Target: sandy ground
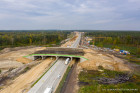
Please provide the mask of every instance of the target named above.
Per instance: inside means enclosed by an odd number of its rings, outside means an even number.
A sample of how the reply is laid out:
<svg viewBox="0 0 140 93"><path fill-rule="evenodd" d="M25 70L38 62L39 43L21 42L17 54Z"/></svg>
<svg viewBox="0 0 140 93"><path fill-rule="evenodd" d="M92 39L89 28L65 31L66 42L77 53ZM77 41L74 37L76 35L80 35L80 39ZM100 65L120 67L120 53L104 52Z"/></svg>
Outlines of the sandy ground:
<svg viewBox="0 0 140 93"><path fill-rule="evenodd" d="M128 66L124 64L124 61L119 58L116 57L112 55L106 54L107 55L101 54L100 54L97 52L93 50L89 49L84 49L85 53L84 57L88 59L87 61L80 63L77 65L83 68L85 68L89 70L97 70L99 65L100 66L101 66L105 68L106 69L114 70L119 71L129 71L131 70L127 67Z"/></svg>
<svg viewBox="0 0 140 93"><path fill-rule="evenodd" d="M45 60L38 65L32 68L27 72L21 75L14 80L12 84L8 86L4 89L1 91L0 92L1 93L26 93L29 89L33 82L37 80L37 78L39 78L41 74L46 70L43 69L46 69L50 65L52 61L55 61L53 60L52 60L48 58L48 59Z"/></svg>
<svg viewBox="0 0 140 93"><path fill-rule="evenodd" d="M45 47L33 47L35 48L23 49L15 51L13 51L6 53L0 55L0 59L4 59L15 60L20 57L25 56L29 54L31 54L35 52L36 51L45 49Z"/></svg>
<svg viewBox="0 0 140 93"><path fill-rule="evenodd" d="M23 49L15 51L8 52L6 53L0 54L0 69L4 69L13 68L19 67L23 65L23 64L21 63L25 63L25 59L24 58L24 62L23 62L23 58L22 57L25 56L26 56L35 52L36 51L45 49L45 47L33 47L35 48ZM21 58L21 62L20 63L20 58Z"/></svg>
<svg viewBox="0 0 140 93"><path fill-rule="evenodd" d="M26 64L32 62L32 60L24 57L20 57L16 59L16 61Z"/></svg>

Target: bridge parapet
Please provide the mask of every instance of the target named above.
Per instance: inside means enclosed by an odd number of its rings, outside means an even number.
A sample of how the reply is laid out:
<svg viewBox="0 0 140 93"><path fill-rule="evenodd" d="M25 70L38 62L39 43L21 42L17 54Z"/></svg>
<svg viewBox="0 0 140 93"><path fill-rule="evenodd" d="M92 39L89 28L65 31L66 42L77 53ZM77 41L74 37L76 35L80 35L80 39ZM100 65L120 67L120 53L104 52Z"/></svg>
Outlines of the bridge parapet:
<svg viewBox="0 0 140 93"><path fill-rule="evenodd" d="M68 55L73 55L80 56L84 55L84 53L83 49L79 48L70 48L56 47L48 47L50 48L46 48L45 50L38 51L33 54L55 54Z"/></svg>

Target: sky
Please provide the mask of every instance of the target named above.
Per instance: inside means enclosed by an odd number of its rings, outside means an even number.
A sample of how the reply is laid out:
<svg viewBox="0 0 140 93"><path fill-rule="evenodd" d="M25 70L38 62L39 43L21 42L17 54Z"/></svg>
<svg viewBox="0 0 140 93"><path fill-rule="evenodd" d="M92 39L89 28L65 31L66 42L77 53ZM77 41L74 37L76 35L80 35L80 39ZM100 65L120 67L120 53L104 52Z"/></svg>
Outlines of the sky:
<svg viewBox="0 0 140 93"><path fill-rule="evenodd" d="M73 30L71 29L88 30L140 30L140 0L0 0L0 30L41 30L54 29L58 29Z"/></svg>

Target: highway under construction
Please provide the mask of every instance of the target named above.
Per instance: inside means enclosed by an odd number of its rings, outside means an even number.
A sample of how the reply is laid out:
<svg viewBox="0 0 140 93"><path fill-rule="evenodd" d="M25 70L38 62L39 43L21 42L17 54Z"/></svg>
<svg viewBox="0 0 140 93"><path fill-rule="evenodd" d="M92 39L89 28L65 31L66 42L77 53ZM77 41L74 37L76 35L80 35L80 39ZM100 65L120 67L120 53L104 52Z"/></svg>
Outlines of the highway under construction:
<svg viewBox="0 0 140 93"><path fill-rule="evenodd" d="M116 57L111 54L107 54L111 52L105 52L100 51L95 47L88 46L84 45L88 42L84 37L84 34L83 34L79 32L75 32L78 34L73 35L73 37L64 43L59 47L37 47L29 48L29 47L25 49L17 50L2 54L0 57L0 62L8 62L14 64L15 61L15 65L20 67L16 67L13 70L3 73L0 75L1 79L0 81L2 81L0 85L5 84L5 86L0 91L0 93L49 93L48 91L52 92L53 93L58 91L58 89L60 93L77 93L79 90L79 82L78 77L79 79L79 73L81 73L84 69L91 70L98 70L98 67L101 66L106 69L118 71L130 71L129 65L128 65L121 59ZM11 64L4 67L14 67L14 65L12 66ZM139 68L134 65L135 69L136 69ZM6 86L5 81L8 82ZM69 70L70 68L70 71L66 71ZM62 81L65 80L66 82ZM60 87L61 84L61 89Z"/></svg>
<svg viewBox="0 0 140 93"><path fill-rule="evenodd" d="M65 57L61 58L63 57L59 58L58 56L58 58L54 64L37 83L27 92L30 93L44 93L45 90L49 88L50 88L51 92L54 93L60 82L68 66L68 65L65 64L66 58L67 58L69 57ZM78 33L78 36L75 41L70 47L71 48L78 48L78 46L80 42L81 37L81 33ZM44 51L39 51L41 52L37 52L36 54L43 52ZM35 58L37 58L37 54L36 56L32 56ZM60 78L57 77L59 76Z"/></svg>

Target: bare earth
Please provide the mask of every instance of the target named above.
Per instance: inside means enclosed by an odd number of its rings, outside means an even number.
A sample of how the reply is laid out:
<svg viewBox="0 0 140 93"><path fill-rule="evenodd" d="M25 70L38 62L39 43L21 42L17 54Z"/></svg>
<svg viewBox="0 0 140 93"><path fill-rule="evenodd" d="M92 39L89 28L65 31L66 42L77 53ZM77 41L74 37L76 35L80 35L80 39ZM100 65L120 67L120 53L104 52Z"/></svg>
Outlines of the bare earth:
<svg viewBox="0 0 140 93"><path fill-rule="evenodd" d="M112 55L106 54L107 55L101 54L100 54L97 52L93 50L89 49L84 49L85 53L86 52L84 56L84 57L88 59L87 61L80 63L77 65L83 68L85 68L89 70L97 70L99 65L100 66L101 66L105 68L106 69L114 70L119 71L130 71L130 69L126 66L128 65L125 65L123 60Z"/></svg>
<svg viewBox="0 0 140 93"><path fill-rule="evenodd" d="M50 65L52 61L53 61L55 60L47 59L45 60L38 65L32 68L27 72L21 75L14 80L12 84L8 86L4 89L1 91L0 92L1 93L26 93L28 89L29 89L33 82L37 80L38 77L39 79L40 75L44 72L44 68L45 70Z"/></svg>
<svg viewBox="0 0 140 93"><path fill-rule="evenodd" d="M16 59L16 61L26 64L32 62L32 60L24 57L20 57Z"/></svg>
<svg viewBox="0 0 140 93"><path fill-rule="evenodd" d="M24 58L22 57L25 56L26 56L35 52L36 51L45 49L45 47L35 47L33 48L22 49L20 50L7 52L7 53L0 54L0 69L6 69L19 67L23 65L22 63L24 63L28 63L29 61L28 59L28 62L26 62ZM23 62L23 58L24 60L24 62Z"/></svg>

